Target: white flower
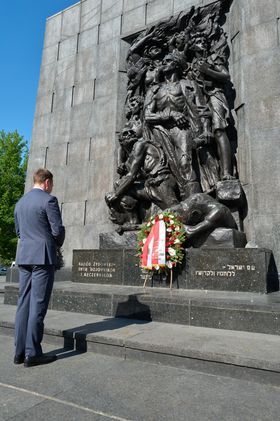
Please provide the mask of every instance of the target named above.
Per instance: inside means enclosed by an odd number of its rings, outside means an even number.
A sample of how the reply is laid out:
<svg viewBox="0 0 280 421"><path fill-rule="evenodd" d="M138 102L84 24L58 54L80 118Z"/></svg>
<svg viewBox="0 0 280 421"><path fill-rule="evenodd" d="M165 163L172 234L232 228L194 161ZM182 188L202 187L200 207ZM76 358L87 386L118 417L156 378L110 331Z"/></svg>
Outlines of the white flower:
<svg viewBox="0 0 280 421"><path fill-rule="evenodd" d="M180 231L180 227L178 226L176 226L175 229L175 231Z"/></svg>
<svg viewBox="0 0 280 421"><path fill-rule="evenodd" d="M168 232L172 232L172 229L171 228L167 228L166 231Z"/></svg>
<svg viewBox="0 0 280 421"><path fill-rule="evenodd" d="M181 241L177 238L176 240L175 238L174 244L179 244L180 242Z"/></svg>
<svg viewBox="0 0 280 421"><path fill-rule="evenodd" d="M148 228L151 224L151 222L148 222L147 225Z"/></svg>
<svg viewBox="0 0 280 421"><path fill-rule="evenodd" d="M172 219L170 219L170 224L173 225L174 224L174 220Z"/></svg>
<svg viewBox="0 0 280 421"><path fill-rule="evenodd" d="M147 239L145 237L142 241L144 245Z"/></svg>
<svg viewBox="0 0 280 421"><path fill-rule="evenodd" d="M155 224L155 219L150 222L153 224Z"/></svg>
<svg viewBox="0 0 280 421"><path fill-rule="evenodd" d="M169 260L166 264L168 268L170 268L171 270L172 266L172 262Z"/></svg>
<svg viewBox="0 0 280 421"><path fill-rule="evenodd" d="M155 265L155 269L158 270L160 269L159 265Z"/></svg>
<svg viewBox="0 0 280 421"><path fill-rule="evenodd" d="M163 219L164 215L163 217L163 214L159 214L158 216L160 220Z"/></svg>
<svg viewBox="0 0 280 421"><path fill-rule="evenodd" d="M176 250L172 249L174 248L169 247L168 250L168 254L169 252L170 256L175 256L176 254Z"/></svg>
<svg viewBox="0 0 280 421"><path fill-rule="evenodd" d="M174 215L169 215L170 220L171 219L174 219Z"/></svg>

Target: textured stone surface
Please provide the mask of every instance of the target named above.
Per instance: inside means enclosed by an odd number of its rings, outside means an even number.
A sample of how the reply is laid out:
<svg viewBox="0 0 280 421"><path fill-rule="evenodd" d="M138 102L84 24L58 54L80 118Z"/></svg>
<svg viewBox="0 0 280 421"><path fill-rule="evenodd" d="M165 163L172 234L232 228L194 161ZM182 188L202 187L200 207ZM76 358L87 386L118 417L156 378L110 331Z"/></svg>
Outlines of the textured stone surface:
<svg viewBox="0 0 280 421"><path fill-rule="evenodd" d="M123 278L123 250L73 250L73 281L78 282L93 283L118 284L122 284Z"/></svg>
<svg viewBox="0 0 280 421"><path fill-rule="evenodd" d="M231 229L222 228L218 228L212 232L202 246L202 247L213 248L241 248L245 247L246 243L246 235L242 232L237 230Z"/></svg>
<svg viewBox="0 0 280 421"><path fill-rule="evenodd" d="M262 292L279 291L279 284L277 272L273 262L273 257L269 250L253 249L194 249L187 252L187 288L192 289L213 289L237 291Z"/></svg>
<svg viewBox="0 0 280 421"><path fill-rule="evenodd" d="M164 17L189 9L193 6L203 6L209 4L211 0L155 0L147 2L143 0L84 0L47 20L40 80L26 184L26 190L30 189L32 171L46 163L55 176L55 192L60 202L70 203L85 200L92 203L100 202L96 210L91 208L86 229L83 220L76 219L76 231L72 226L69 232L78 234L78 240L67 234L65 257L67 266L71 267L72 251L78 243L86 243L87 248L97 247L99 233L113 230L103 199L106 192L112 190L115 169L116 145L116 133L122 126L121 115L124 103L125 78L119 79L118 70L125 71L124 60L129 44L120 37L145 29L145 24L152 24ZM273 249L277 266L280 264L279 234L277 230L280 216L279 206L275 198L280 195L278 156L280 133L279 118L280 76L279 42L279 15L280 9L278 0L233 0L226 24L231 51L229 70L236 90L235 104L238 141L237 159L240 179L248 202L248 212L244 225L248 241L252 240L262 247ZM61 177L66 178L74 173L81 187L82 194L76 189L73 193ZM70 143L69 161L65 160L65 146ZM72 85L76 87L74 103L71 108ZM93 83L96 91L96 98L91 102ZM85 165L89 155L93 170ZM50 105L54 91L53 111ZM84 239L80 238L79 230L84 235ZM88 151L89 143L93 147Z"/></svg>
<svg viewBox="0 0 280 421"><path fill-rule="evenodd" d="M121 235L116 232L117 231L113 231L109 233L101 233L99 236L99 241L100 249L104 249L127 248L136 248L137 242L137 232L135 231L129 231L125 232Z"/></svg>
<svg viewBox="0 0 280 421"><path fill-rule="evenodd" d="M112 285L100 285L64 282L59 282L55 284L49 309L69 312L69 320L73 320L72 312L95 314L111 317L163 322L188 326L196 326L212 328L280 335L279 319L280 315L280 292L270 294L225 292L217 291L173 290L158 288L129 287ZM5 304L15 305L19 286L8 284L5 288ZM9 327L10 323L4 326ZM76 321L74 326L78 326Z"/></svg>
<svg viewBox="0 0 280 421"><path fill-rule="evenodd" d="M280 343L269 336L262 342L263 335L238 335L234 338L229 332L223 337L216 336L215 331L202 329L183 329L171 330L167 323L157 332L158 323L152 330L148 325L144 326L139 339L134 335L134 348L116 346L94 342L98 335L94 335L91 341L87 340L88 349L92 348L103 355L90 352L81 354L75 350L65 350L54 341L49 345L44 343L44 351L51 352L55 351L59 354L58 361L52 364L25 370L19 366L15 367L11 362L10 353L14 339L2 336L0 343L1 365L1 418L8 419L36 421L46 419L52 420L85 421L89 420L100 421L106 419L139 420L168 420L185 421L187 416L188 421L202 421L231 419L240 420L265 420L278 419L279 411L279 372L271 372L268 367L278 367L275 358ZM133 324L120 329L123 337L127 338L125 332L141 327ZM169 353L162 353L161 342L168 337L173 346L163 348ZM106 356L109 348L113 348L115 352L114 358ZM94 318L91 324L102 324L102 318ZM218 347L213 352L208 345L218 342ZM229 348L232 342L240 344L239 348ZM190 357L180 356L185 348ZM65 318L65 313L57 313L61 320ZM162 392L165 385L168 385L168 394ZM114 332L106 331L104 336L108 336ZM223 358L224 362L214 361ZM34 391L40 395L34 397ZM254 350L259 349L259 356ZM262 365L268 369L261 370ZM149 351L153 347L155 352ZM201 358L194 358L196 354Z"/></svg>
<svg viewBox="0 0 280 421"><path fill-rule="evenodd" d="M174 273L173 286L182 289L199 289L229 291L237 291L265 293L279 290L279 281L272 252L268 250L248 248L219 248L215 249L208 248L194 249L187 249L184 265ZM144 284L145 274L139 269L139 260L135 249L102 249L100 250L74 250L73 257L73 281L78 282L139 286ZM149 279L147 285L151 284L155 287L169 287L169 280L165 277L154 276L153 280Z"/></svg>

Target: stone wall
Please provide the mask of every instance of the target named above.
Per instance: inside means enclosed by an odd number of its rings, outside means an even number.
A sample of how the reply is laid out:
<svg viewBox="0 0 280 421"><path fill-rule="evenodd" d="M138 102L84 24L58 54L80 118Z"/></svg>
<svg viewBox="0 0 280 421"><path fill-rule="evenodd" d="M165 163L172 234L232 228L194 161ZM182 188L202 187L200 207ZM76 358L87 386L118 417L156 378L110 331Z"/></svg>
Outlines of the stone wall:
<svg viewBox="0 0 280 421"><path fill-rule="evenodd" d="M279 34L280 0L234 0L231 9L228 19L229 25L229 37L231 41L231 71L232 79L236 89L235 107L237 116L238 140L238 153L239 175L248 200L248 214L245 220L245 229L248 239L254 241L257 245L272 249L276 260L279 272L280 264L280 202L278 198L280 194L280 169L278 164L280 157L280 63Z"/></svg>
<svg viewBox="0 0 280 421"><path fill-rule="evenodd" d="M151 24L183 10L188 10L193 5L206 5L212 1L193 0L84 0L48 19L47 22L31 148L26 189L30 189L32 172L40 166L46 166L54 173L55 179L54 193L59 199L67 232L64 251L67 266L71 265L72 249L83 249L98 248L98 233L113 230L104 200L104 194L112 189L116 168L117 134L122 126L126 84L125 61L129 36ZM280 152L280 111L279 100L280 89L279 30L280 0L233 0L226 27L231 48L230 70L237 94L235 104L239 142L237 157L240 171L239 175L248 199L248 214L245 220L245 228L248 238L261 246L273 249L280 266L279 233L280 202L276 199L280 193L280 170L277 165Z"/></svg>

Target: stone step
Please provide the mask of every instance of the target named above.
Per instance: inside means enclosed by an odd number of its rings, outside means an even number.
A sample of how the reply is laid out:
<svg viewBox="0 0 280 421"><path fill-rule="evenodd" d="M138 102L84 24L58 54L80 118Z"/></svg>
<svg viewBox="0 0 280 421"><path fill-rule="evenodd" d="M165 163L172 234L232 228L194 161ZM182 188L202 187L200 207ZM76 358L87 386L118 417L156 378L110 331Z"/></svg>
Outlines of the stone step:
<svg viewBox="0 0 280 421"><path fill-rule="evenodd" d="M252 332L276 335L280 335L280 293L263 294L216 291L183 290L177 289L132 287L126 286L86 284L67 282L59 282L55 284L50 304L50 309L54 310L83 313L112 317L123 317L141 320L179 324L189 326ZM5 304L15 305L17 301L18 286L14 284L7 284L5 288Z"/></svg>
<svg viewBox="0 0 280 421"><path fill-rule="evenodd" d="M80 351L91 351L116 357L172 366L230 376L239 376L245 379L252 379L271 382L280 386L280 362L279 358L280 336L195 327L156 322L148 322L136 320L119 318L111 318L89 314L73 313L62 311L49 310L45 322L44 342L51 343L67 349L76 349ZM17 307L10 305L0 305L0 334L13 335L15 311Z"/></svg>

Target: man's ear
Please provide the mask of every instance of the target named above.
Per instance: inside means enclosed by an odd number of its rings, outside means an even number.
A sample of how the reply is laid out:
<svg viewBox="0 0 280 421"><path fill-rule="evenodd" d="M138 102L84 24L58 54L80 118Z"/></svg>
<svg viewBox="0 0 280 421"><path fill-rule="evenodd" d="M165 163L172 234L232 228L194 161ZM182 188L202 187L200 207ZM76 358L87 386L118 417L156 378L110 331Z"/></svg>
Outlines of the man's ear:
<svg viewBox="0 0 280 421"><path fill-rule="evenodd" d="M46 179L44 183L44 187L45 191L50 192L52 189L52 183L51 179Z"/></svg>

